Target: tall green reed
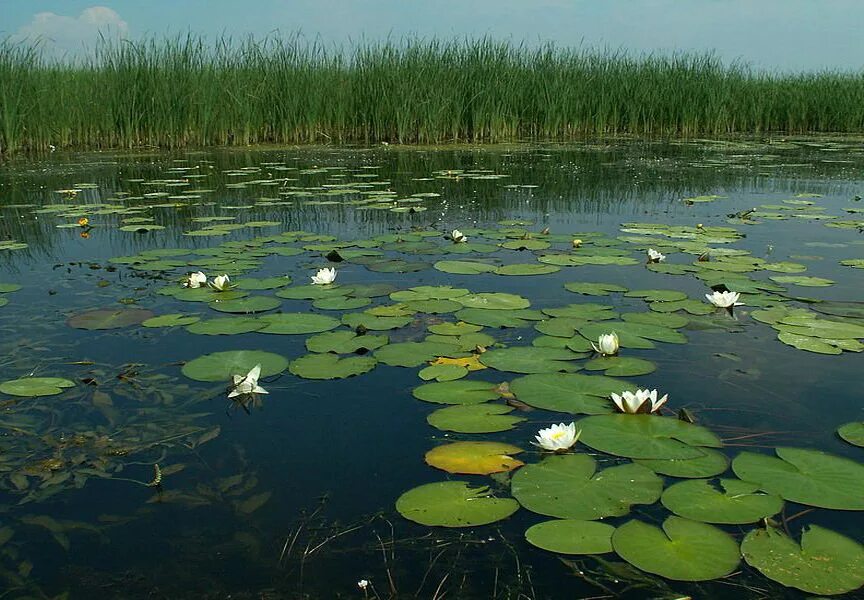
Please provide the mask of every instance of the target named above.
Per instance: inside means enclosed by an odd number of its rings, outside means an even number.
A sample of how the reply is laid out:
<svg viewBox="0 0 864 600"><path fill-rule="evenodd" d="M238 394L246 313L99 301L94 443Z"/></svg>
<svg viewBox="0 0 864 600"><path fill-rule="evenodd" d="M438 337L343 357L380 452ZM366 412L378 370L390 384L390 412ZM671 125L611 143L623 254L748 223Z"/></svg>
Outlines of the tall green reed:
<svg viewBox="0 0 864 600"><path fill-rule="evenodd" d="M568 140L584 136L623 134L654 136L718 136L738 134L836 132L864 132L864 73L825 72L788 74L755 71L742 64L725 65L711 54L631 55L623 52L522 45L485 39L469 40L409 39L332 48L297 35L285 38L207 40L192 36L117 42L102 41L90 56L72 63L46 59L38 44L0 42L0 152L41 151L50 147L91 148L175 147L221 145L331 143L407 143L496 142L530 139Z"/></svg>

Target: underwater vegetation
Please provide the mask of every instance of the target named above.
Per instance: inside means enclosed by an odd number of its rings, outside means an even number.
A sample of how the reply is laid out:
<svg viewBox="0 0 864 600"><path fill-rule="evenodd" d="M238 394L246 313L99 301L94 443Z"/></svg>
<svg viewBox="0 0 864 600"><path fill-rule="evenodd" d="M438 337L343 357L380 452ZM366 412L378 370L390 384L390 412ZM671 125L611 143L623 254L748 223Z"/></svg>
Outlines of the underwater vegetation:
<svg viewBox="0 0 864 600"><path fill-rule="evenodd" d="M593 135L626 134L644 136L715 136L739 134L829 132L855 133L864 131L864 74L849 72L775 73L754 70L742 64L725 64L712 55L686 54L635 56L618 51L543 46L533 47L488 39L469 40L409 39L336 48L300 36L212 40L193 36L100 44L88 57L72 63L43 58L38 44L0 42L0 152L45 151L52 147L89 149L264 144L378 143L427 144L532 140L564 140Z"/></svg>

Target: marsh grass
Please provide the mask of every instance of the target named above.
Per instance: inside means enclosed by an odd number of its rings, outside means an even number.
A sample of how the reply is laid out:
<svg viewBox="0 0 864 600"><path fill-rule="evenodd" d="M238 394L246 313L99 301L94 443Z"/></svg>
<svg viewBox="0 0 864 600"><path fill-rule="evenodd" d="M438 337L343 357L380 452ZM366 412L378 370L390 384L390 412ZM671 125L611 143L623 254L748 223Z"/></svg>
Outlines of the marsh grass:
<svg viewBox="0 0 864 600"><path fill-rule="evenodd" d="M793 74L758 72L740 64L726 65L712 55L689 54L634 56L622 52L527 46L489 40L408 40L331 48L299 36L236 41L224 38L213 42L192 35L185 37L99 44L88 57L74 62L48 59L37 44L0 42L0 147L5 152L21 150L40 151L50 147L91 148L173 147L273 143L408 143L497 142L530 139L563 140L586 136L617 134L653 136L716 136L740 134L838 132L864 132L864 73L826 72Z"/></svg>

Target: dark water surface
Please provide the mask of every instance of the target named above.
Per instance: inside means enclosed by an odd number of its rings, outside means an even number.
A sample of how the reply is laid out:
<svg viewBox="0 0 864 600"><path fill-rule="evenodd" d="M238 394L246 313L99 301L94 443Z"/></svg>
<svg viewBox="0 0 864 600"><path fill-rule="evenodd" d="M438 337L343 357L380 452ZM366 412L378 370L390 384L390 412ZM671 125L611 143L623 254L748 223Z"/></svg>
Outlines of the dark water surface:
<svg viewBox="0 0 864 600"><path fill-rule="evenodd" d="M21 284L0 309L0 382L30 375L67 378L76 384L58 395L30 398L0 394L0 580L8 598L363 598L356 581L370 579L367 597L472 598L804 598L808 595L776 584L743 563L733 576L710 583L681 583L642 573L610 554L598 558L550 554L525 542L524 529L546 518L523 509L498 524L460 529L430 528L408 521L393 509L398 496L417 485L450 479L492 486L497 496L510 497L507 476L451 475L424 464L424 453L447 439L506 441L526 450L519 458L530 464L541 460L531 443L537 429L574 417L542 410L516 411L528 421L505 433L468 435L438 431L425 421L438 406L413 399L419 369L379 365L369 373L345 379L309 380L285 373L261 381L270 393L246 411L225 399L226 382L204 383L183 376L181 365L201 355L222 350L266 350L293 360L304 355L306 335L193 335L181 327L90 330L67 326L67 318L91 309L129 307L223 318L203 302L183 302L158 291L178 287L181 275L206 266L186 265L207 255L168 257L184 264L153 270L115 260L155 249L202 249L300 230L290 247L317 246L295 256L262 255L247 273L258 278L288 275L299 286L328 262L321 248L333 240L378 240L385 257L425 263L417 272L379 272L353 260L335 263L340 285L386 283L399 290L421 285L443 285L522 295L535 310L591 301L644 311L639 298L582 296L564 290L564 282L609 282L635 289L672 289L703 300L707 285L693 276L664 274L644 269L644 247L621 241L639 265L566 267L544 276L453 275L431 267L442 259L534 264L544 254L573 252L570 238L616 239L624 222L733 227L747 236L729 245L763 259L806 264L806 275L834 280L830 287L785 286L790 296L845 302L862 301L862 272L838 261L864 258L861 229L826 227L830 220L858 220L856 195L864 193L864 147L856 142L799 141L768 144L701 142L670 144L625 143L483 149L329 149L71 154L7 163L0 171L0 239L26 243L26 248L0 251L0 283ZM656 363L656 372L628 379L670 395L669 408L688 410L727 441L726 454L784 446L815 448L861 461L861 450L837 438L836 427L863 418L860 388L861 354L819 355L782 344L772 328L749 317L753 307L742 306L731 317L722 312L698 318L682 330L689 342L626 352ZM459 227L474 241L495 244L549 228L552 249L455 254L443 234ZM861 512L817 509L787 523L796 537L804 525L819 524L860 541L864 536ZM731 214L788 200L813 202L819 211L759 209L786 217L728 223ZM393 342L422 340L430 323L455 320L453 314L417 314L406 327L387 332ZM538 333L532 327L483 330L501 344L526 347ZM633 517L658 524L669 513L658 503L608 521L616 526ZM307 300L284 300L279 311L340 315L364 310L318 310ZM266 222L215 236L184 235L212 224ZM492 382L510 381L522 375L489 369L468 376ZM667 264L692 264L697 256L672 251ZM739 540L754 525L723 526ZM164 473L160 487L151 485L156 463ZM809 508L787 502L787 518ZM151 231L120 230L135 224L161 226ZM721 196L710 202L681 202L707 194ZM762 280L781 273L761 271L745 275ZM416 232L439 231L440 235L415 239ZM386 296L373 298L373 306L390 304Z"/></svg>

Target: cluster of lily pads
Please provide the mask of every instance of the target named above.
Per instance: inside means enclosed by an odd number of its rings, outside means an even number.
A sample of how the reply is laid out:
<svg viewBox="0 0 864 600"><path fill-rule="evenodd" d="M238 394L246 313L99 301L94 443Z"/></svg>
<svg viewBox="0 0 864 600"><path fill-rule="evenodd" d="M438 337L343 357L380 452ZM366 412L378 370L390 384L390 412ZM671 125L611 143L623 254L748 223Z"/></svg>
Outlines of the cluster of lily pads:
<svg viewBox="0 0 864 600"><path fill-rule="evenodd" d="M864 312L857 304L798 298L783 285L830 286L831 280L803 275L806 265L757 257L731 246L745 237L739 228L762 219L821 215L810 197L729 217L729 226L624 223L617 237L597 232L553 233L522 220L501 221L497 227L440 230L420 227L360 240L346 240L304 231L286 231L204 248L160 248L111 259L111 264L162 279L151 308L99 308L69 315L68 326L86 330L110 330L139 325L158 336L158 329L206 336L265 335L303 335L306 354L290 359L274 352L241 348L189 358L181 373L194 381L226 384L228 397L246 399L265 393L268 381L286 372L309 381L360 376L382 366L416 369L422 383L412 391L413 398L437 406L426 418L431 427L454 436L490 435L525 427L517 407L575 416L526 436L545 451L530 465L516 457L525 450L513 444L468 438L435 446L425 456L428 465L451 474L496 478L477 487L472 480L447 480L414 487L399 498L395 507L406 518L428 526L473 527L503 520L522 508L551 519L533 525L524 533L529 543L549 551L570 555L615 553L638 568L675 580L697 581L723 577L736 570L741 559L776 582L814 593L835 595L864 585L864 548L852 539L814 524L804 531L800 545L776 520L787 502L834 510L864 510L864 467L859 462L810 449L777 447L774 455L742 451L730 461L718 436L705 427L665 414L668 396L622 378L651 375L657 368L647 352L661 344L686 344L685 328L699 322L739 327L748 314L733 307L744 305L755 320L775 328L779 341L799 349L826 354L864 351ZM665 275L693 276L704 283L704 299L673 289L633 289L612 283L575 280L563 285L580 300L569 305L537 307L522 295L450 285L413 285L412 273L433 269L453 276L451 282L474 276L540 277L583 266L642 269ZM325 190L334 200L323 200L284 180L267 179L247 185L280 185L281 201L350 202L365 208L420 213L423 196L399 200L370 183L344 182ZM143 209L120 204L44 206L41 213L76 219L120 212L129 231L160 231ZM0 392L21 397L56 395L77 385L63 378L24 377L0 384ZM202 217L205 228L186 232L193 237L221 236L247 228L276 227L276 222L225 223L216 217ZM631 515L634 507L658 503L667 511L661 527ZM862 446L864 423L848 423L837 431L846 442ZM389 282L366 282L344 266L393 276ZM499 178L498 174L440 171L437 178ZM250 275L270 261L283 272L270 278ZM529 346L514 340L509 330L533 330ZM180 202L168 192L146 192L142 197ZM164 187L189 185L189 172L181 179L158 182ZM741 541L727 526L749 526ZM179 312L156 312L161 302ZM299 273L308 284L293 284Z"/></svg>

